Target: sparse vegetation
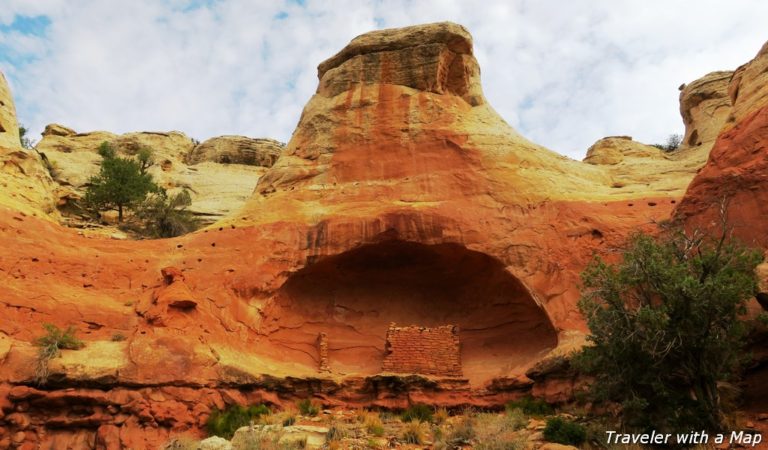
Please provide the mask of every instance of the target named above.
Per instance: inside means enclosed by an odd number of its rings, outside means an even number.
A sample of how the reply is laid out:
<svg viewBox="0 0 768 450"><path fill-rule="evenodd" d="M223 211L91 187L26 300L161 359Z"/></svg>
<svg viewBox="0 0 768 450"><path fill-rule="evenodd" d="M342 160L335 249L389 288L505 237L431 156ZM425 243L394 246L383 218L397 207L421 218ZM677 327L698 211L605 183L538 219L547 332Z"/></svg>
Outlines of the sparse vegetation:
<svg viewBox="0 0 768 450"><path fill-rule="evenodd" d="M450 415L448 410L444 407L440 407L435 411L433 419L435 424L439 425L444 423L448 419Z"/></svg>
<svg viewBox="0 0 768 450"><path fill-rule="evenodd" d="M126 340L126 336L123 334L119 332L117 332L112 335L111 339L113 342L117 342Z"/></svg>
<svg viewBox="0 0 768 450"><path fill-rule="evenodd" d="M507 413L519 409L523 414L533 416L543 416L551 414L554 412L552 407L542 399L537 399L531 396L527 396L518 400L510 401L505 406Z"/></svg>
<svg viewBox="0 0 768 450"><path fill-rule="evenodd" d="M417 420L413 420L408 423L405 428L401 437L402 441L407 444L421 445L425 443L427 434L426 425L422 422Z"/></svg>
<svg viewBox="0 0 768 450"><path fill-rule="evenodd" d="M667 152L671 152L678 149L682 142L683 135L678 134L669 135L665 144L653 144L653 146L663 151Z"/></svg>
<svg viewBox="0 0 768 450"><path fill-rule="evenodd" d="M36 142L30 138L29 139L28 132L29 131L24 125L20 125L18 129L19 138L21 146L26 149L31 149L35 147Z"/></svg>
<svg viewBox="0 0 768 450"><path fill-rule="evenodd" d="M335 423L331 423L326 434L326 440L329 442L339 441L343 439L347 436L347 433L343 426L339 424L334 422Z"/></svg>
<svg viewBox="0 0 768 450"><path fill-rule="evenodd" d="M430 406L423 404L414 404L405 410L401 416L401 419L405 422L417 421L422 422L431 422L433 419L433 410Z"/></svg>
<svg viewBox="0 0 768 450"><path fill-rule="evenodd" d="M184 190L176 194L168 194L164 189L160 189L148 197L137 209L136 216L144 221L144 233L152 237L161 238L174 237L194 231L198 226L196 219L186 208L191 204L191 197L188 191Z"/></svg>
<svg viewBox="0 0 768 450"><path fill-rule="evenodd" d="M320 412L320 407L315 402L310 399L304 399L299 401L297 405L299 411L302 415L307 416L315 416Z"/></svg>
<svg viewBox="0 0 768 450"><path fill-rule="evenodd" d="M270 414L269 408L262 404L254 405L247 408L239 405L232 405L223 411L217 410L213 410L207 421L206 426L209 435L214 436L218 436L227 439L231 439L234 434L239 428L249 425L252 421L256 421L261 416Z"/></svg>
<svg viewBox="0 0 768 450"><path fill-rule="evenodd" d="M363 423L365 427L367 432L373 436L380 437L384 435L384 428L383 423L381 419L378 414L374 413L366 413Z"/></svg>
<svg viewBox="0 0 768 450"><path fill-rule="evenodd" d="M462 417L461 420L454 428L447 438L447 443L453 446L469 445L475 437L476 433L474 427L474 418L472 412Z"/></svg>
<svg viewBox="0 0 768 450"><path fill-rule="evenodd" d="M577 446L581 445L586 439L587 435L586 428L579 424L560 417L551 417L547 422L543 432L543 436L547 441L561 444Z"/></svg>
<svg viewBox="0 0 768 450"><path fill-rule="evenodd" d="M62 349L67 349L76 350L84 347L84 343L75 337L75 331L73 327L69 327L63 331L54 325L46 323L42 325L46 331L46 334L36 339L35 344L38 348L38 355L36 365L35 380L38 385L43 385L47 383L49 375L49 361L60 356Z"/></svg>
<svg viewBox="0 0 768 450"><path fill-rule="evenodd" d="M743 346L746 327L738 318L746 311L744 302L755 293L754 268L762 259L760 253L746 248L730 239L730 230L723 221L719 235L710 238L698 231L671 230L657 239L640 233L632 237L619 264L610 265L596 258L582 274L584 291L578 306L588 322L591 343L575 361L582 370L597 377L590 393L597 400L621 402L623 424L629 428L663 430L667 432L682 432L693 429L718 430L724 427L723 404L719 386L733 376L745 361ZM723 205L720 217L726 217Z"/></svg>

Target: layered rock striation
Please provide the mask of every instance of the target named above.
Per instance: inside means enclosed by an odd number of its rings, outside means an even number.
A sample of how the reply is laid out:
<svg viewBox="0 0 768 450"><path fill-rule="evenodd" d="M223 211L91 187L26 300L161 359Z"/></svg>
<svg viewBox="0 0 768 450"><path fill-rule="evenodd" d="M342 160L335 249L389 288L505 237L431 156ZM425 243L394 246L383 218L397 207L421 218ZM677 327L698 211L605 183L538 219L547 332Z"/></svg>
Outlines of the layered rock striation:
<svg viewBox="0 0 768 450"><path fill-rule="evenodd" d="M611 257L629 234L637 230L656 231L657 223L670 218L691 178L714 180L736 168L733 185L753 214L751 198L761 199L764 184L757 184L763 156L759 92L745 81L760 78L749 66L737 73L752 113L725 126L704 169L696 176L698 156L670 155L621 137L602 140L590 150L586 163L564 158L523 138L499 117L483 96L470 34L460 25L444 23L367 33L319 66L319 87L305 108L293 137L270 168L230 162L247 154L239 137L213 151L172 133L108 137L132 148L147 139L170 164L165 182L180 184L176 168L201 172L206 164L262 170L243 209L196 233L168 240L118 241L89 236L24 212L19 202L0 201L0 272L5 288L0 311L0 443L61 448L140 448L158 445L172 433L199 433L211 409L256 402L282 405L311 396L327 405L402 407L415 401L447 406L496 406L530 391L563 402L576 381L557 372L555 362L584 344L585 323L577 311L579 274L595 254ZM392 323L405 330L449 330L449 343L437 337L434 344L452 358L451 370L429 373L416 364L413 373L386 372L387 334ZM74 327L86 345L51 361L49 383L43 390L34 386L37 350L33 343L45 322ZM48 158L95 152L92 148L67 151L66 142L96 142L104 136L79 135L63 127L51 126L41 145ZM718 194L716 182L694 181L677 211L692 220L705 214L704 204ZM409 332L398 335L398 348L422 351ZM76 187L75 173L62 179ZM743 111L738 94L732 111Z"/></svg>

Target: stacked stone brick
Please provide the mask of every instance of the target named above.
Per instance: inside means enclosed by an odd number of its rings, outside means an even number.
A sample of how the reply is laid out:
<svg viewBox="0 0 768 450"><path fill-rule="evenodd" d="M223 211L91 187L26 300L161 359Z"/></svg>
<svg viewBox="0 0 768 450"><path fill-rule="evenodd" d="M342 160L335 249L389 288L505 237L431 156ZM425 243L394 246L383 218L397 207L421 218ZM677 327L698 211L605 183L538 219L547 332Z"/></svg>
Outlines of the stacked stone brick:
<svg viewBox="0 0 768 450"><path fill-rule="evenodd" d="M459 330L457 326L449 325L431 328L415 326L398 327L393 322L388 329L386 343L386 351L382 368L382 372L404 373L456 377L462 377L460 353Z"/></svg>
<svg viewBox="0 0 768 450"><path fill-rule="evenodd" d="M328 346L327 337L326 333L322 332L318 335L317 343L319 356L319 372L331 372L328 364Z"/></svg>

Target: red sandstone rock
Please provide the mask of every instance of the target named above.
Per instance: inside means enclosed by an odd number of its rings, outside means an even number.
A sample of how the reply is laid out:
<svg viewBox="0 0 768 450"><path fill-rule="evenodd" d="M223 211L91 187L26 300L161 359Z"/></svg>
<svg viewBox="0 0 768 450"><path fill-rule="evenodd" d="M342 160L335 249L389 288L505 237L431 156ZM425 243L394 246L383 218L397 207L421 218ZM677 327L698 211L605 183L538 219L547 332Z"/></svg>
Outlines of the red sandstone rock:
<svg viewBox="0 0 768 450"><path fill-rule="evenodd" d="M468 32L457 25L445 24L375 33L360 38L320 67L320 83L292 139L241 215L191 235L155 241L120 241L90 238L45 219L21 214L13 202L0 205L0 267L5 285L0 310L0 333L11 341L0 365L0 406L6 416L21 407L30 421L26 432L9 425L7 435L48 448L155 448L167 440L172 428L198 434L210 410L241 402L283 405L312 396L329 405L400 407L419 401L447 407L497 406L532 390L554 401L563 401L576 380L551 374L534 386L523 374L553 348L564 345L569 332L586 328L575 307L580 272L594 254L610 255L633 230L655 231L655 222L668 219L679 197L656 185L615 187L603 168L568 160L523 139L500 119L482 95ZM737 216L752 226L744 236L766 236L761 219L763 196L765 110L758 110L720 136L707 166L692 185L678 211L692 221L707 220L707 204L722 191L736 191ZM457 326L463 378L381 374L388 326L392 321L422 327ZM72 325L87 345L51 362L58 384L40 390L19 385L31 384L36 350L30 343L43 332L38 324L49 321L61 327ZM317 371L323 364L317 337L325 332L329 373ZM749 100L761 98L748 88ZM744 80L760 76L753 69Z"/></svg>

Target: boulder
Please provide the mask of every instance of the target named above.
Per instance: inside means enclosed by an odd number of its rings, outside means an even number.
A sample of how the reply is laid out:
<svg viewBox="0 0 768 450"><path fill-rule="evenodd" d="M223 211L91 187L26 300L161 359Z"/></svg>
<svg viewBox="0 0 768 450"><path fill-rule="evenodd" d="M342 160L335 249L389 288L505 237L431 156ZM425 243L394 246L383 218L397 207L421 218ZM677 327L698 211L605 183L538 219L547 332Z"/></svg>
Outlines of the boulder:
<svg viewBox="0 0 768 450"><path fill-rule="evenodd" d="M225 439L217 436L213 436L205 439L200 442L197 448L199 450L233 450L233 447L231 443Z"/></svg>

